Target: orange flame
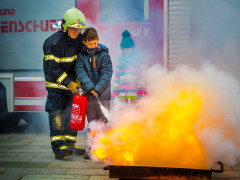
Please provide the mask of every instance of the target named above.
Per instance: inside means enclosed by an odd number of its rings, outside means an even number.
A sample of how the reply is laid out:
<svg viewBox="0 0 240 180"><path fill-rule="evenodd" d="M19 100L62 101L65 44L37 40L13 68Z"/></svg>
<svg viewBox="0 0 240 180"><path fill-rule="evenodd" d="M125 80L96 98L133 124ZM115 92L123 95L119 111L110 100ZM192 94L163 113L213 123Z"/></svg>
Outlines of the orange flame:
<svg viewBox="0 0 240 180"><path fill-rule="evenodd" d="M92 138L96 136L96 130L92 131L90 134L91 139Z"/></svg>
<svg viewBox="0 0 240 180"><path fill-rule="evenodd" d="M134 165L149 166L170 167L193 168L206 168L206 158L204 146L199 142L194 126L198 120L198 113L202 105L201 98L199 94L194 91L191 92L182 90L178 97L171 101L164 112L159 111L159 113L150 117L144 116L144 108L135 107L134 112L143 116L138 119L133 119L132 115L126 113L120 118L120 122L117 127L107 131L105 134L101 134L94 143L92 154L99 159L104 161L104 163L118 165ZM155 100L154 102L157 107L160 104Z"/></svg>

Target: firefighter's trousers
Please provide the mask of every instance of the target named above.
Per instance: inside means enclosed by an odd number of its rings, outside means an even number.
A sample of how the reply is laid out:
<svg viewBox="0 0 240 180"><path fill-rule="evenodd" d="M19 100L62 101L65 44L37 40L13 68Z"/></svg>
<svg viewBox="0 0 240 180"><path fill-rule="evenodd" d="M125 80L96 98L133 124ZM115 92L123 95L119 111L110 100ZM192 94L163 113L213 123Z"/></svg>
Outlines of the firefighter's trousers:
<svg viewBox="0 0 240 180"><path fill-rule="evenodd" d="M73 95L71 94L60 93L54 92L48 92L48 95L46 105L46 109L45 109L49 114L49 118L50 134L52 149L55 153L56 152L58 151L60 147L73 145L76 141L77 131L73 130L70 128L70 124L72 105Z"/></svg>

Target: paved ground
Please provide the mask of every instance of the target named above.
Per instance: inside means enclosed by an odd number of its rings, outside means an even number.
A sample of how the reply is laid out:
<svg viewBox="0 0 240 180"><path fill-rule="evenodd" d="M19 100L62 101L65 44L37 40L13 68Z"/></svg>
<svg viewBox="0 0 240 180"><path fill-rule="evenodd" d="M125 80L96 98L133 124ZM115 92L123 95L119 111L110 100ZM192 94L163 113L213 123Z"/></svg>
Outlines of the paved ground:
<svg viewBox="0 0 240 180"><path fill-rule="evenodd" d="M14 133L8 133L0 134L0 179L3 180L7 179L12 180L59 180L63 179L96 180L106 180L110 179L115 180L114 178L108 178L108 171L103 170L104 164L102 163L93 162L92 160L86 160L81 156L72 155L67 157L63 160L55 160L53 154L51 150L49 138L48 133L42 133L38 134L31 132L26 133L20 132ZM221 174L217 174L213 173L213 180L240 180L240 159L237 165L233 166L229 166L225 165L225 171ZM77 145L82 147L86 147L87 142L86 138L85 133L81 133L77 140Z"/></svg>
<svg viewBox="0 0 240 180"><path fill-rule="evenodd" d="M17 179L26 180L57 179L69 179L92 180L106 180L111 178L108 178L108 171L103 170L104 164L102 163L97 163L90 160L85 160L82 156L72 155L67 157L62 160L55 160L51 149L48 135L44 134L34 134L0 134L0 179L19 180ZM78 143L76 144L82 147L86 147L86 136L82 136L77 139Z"/></svg>

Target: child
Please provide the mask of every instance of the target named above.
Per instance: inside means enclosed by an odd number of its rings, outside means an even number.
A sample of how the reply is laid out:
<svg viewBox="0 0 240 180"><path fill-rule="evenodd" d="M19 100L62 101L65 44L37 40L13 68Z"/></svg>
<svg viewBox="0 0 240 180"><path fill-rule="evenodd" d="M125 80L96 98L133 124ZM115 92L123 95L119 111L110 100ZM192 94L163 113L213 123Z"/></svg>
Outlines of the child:
<svg viewBox="0 0 240 180"><path fill-rule="evenodd" d="M113 91L113 100L116 98L130 102L130 101L135 100L143 95L145 95L145 91L144 91L141 79L141 73L145 65L144 64L139 55L136 51L135 48L135 44L133 40L130 36L131 36L130 32L128 30L124 30L122 34L122 38L120 46L122 51L122 53L119 59L116 69L114 84Z"/></svg>
<svg viewBox="0 0 240 180"><path fill-rule="evenodd" d="M83 33L83 39L84 46L82 50L78 55L76 62L76 73L79 80L82 86L83 90L87 92L86 96L88 97L87 110L87 117L88 123L95 120L102 122L107 123L107 119L103 114L97 101L95 96L99 96L100 101L102 105L106 108L110 109L111 92L111 88L110 84L113 72L111 59L108 53L108 49L103 45L98 43L99 39L96 29L90 27L85 29ZM90 159L90 154L89 152L85 155L85 159ZM89 132L91 131L89 128Z"/></svg>

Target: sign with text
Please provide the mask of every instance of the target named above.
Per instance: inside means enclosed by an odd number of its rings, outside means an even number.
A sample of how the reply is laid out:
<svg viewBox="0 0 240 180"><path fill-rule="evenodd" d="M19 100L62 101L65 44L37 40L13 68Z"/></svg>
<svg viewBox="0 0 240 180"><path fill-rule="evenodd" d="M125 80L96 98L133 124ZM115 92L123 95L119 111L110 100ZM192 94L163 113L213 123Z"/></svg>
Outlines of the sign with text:
<svg viewBox="0 0 240 180"><path fill-rule="evenodd" d="M0 64L1 62L0 70L24 70L37 69L41 70L42 68L43 51L42 49L45 39L58 30L60 30L54 27L55 23L63 18L64 12L72 7L75 7L75 0L50 0L52 1L44 0L39 1L23 0L1 0L0 5Z"/></svg>

